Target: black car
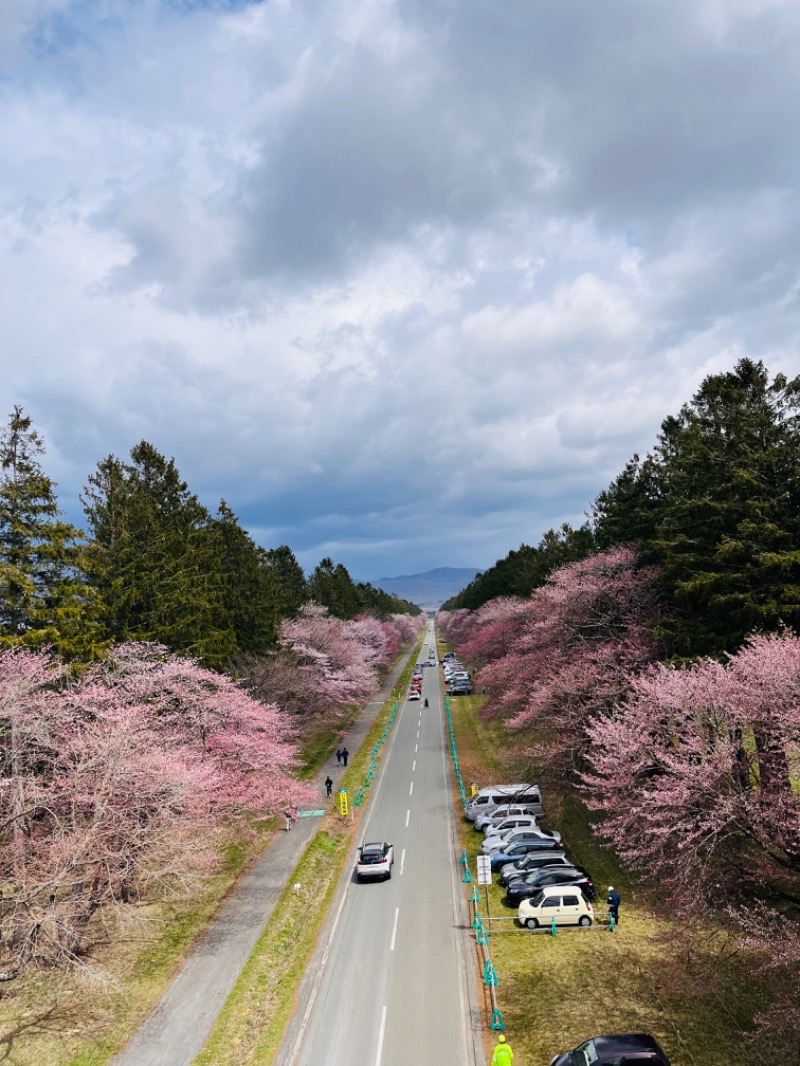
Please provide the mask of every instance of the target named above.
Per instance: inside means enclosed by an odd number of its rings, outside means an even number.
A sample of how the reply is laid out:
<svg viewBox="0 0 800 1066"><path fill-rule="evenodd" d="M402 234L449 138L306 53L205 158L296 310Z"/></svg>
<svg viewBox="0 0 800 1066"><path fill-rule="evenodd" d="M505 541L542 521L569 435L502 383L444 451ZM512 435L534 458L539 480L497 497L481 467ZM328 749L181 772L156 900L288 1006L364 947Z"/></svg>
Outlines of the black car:
<svg viewBox="0 0 800 1066"><path fill-rule="evenodd" d="M470 695L474 694L474 687L471 685L463 685L461 686L455 686L448 689L448 694L451 696Z"/></svg>
<svg viewBox="0 0 800 1066"><path fill-rule="evenodd" d="M653 1037L648 1034L618 1034L597 1036L588 1040L575 1049L558 1055L552 1059L550 1066L647 1066L670 1066L670 1061L666 1054Z"/></svg>
<svg viewBox="0 0 800 1066"><path fill-rule="evenodd" d="M585 898L590 901L594 899L595 893L593 882L584 869L577 867L567 867L560 869L545 867L538 871L533 871L524 878L510 883L506 890L506 901L509 905L517 907L523 899L531 898L543 888L554 886L575 886L580 888Z"/></svg>
<svg viewBox="0 0 800 1066"><path fill-rule="evenodd" d="M529 874L545 867L557 866L574 868L575 864L562 853L557 855L552 848L548 848L546 854L539 855L535 852L531 852L518 861L506 872L502 872L497 882L501 887L505 887L517 880L523 879Z"/></svg>

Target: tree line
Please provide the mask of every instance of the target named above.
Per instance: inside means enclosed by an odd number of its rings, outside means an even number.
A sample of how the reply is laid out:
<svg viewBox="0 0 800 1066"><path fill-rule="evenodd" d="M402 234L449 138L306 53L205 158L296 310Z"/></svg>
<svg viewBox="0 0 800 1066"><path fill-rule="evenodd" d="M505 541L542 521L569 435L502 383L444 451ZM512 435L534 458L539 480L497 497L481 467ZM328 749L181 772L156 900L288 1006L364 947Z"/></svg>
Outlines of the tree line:
<svg viewBox="0 0 800 1066"><path fill-rule="evenodd" d="M752 948L755 969L782 973L777 992L754 1020L760 1048L795 1062L800 1009L796 988L800 969L800 820L797 772L800 744L800 498L800 378L770 377L762 364L742 359L731 372L707 377L690 403L664 422L654 448L643 460L636 455L593 504L585 527L552 532L537 548L512 553L473 583L437 620L452 642L477 668L476 682L486 691L485 715L501 715L515 739L515 747L534 769L579 790L599 816L596 828L629 866L653 881L674 915L729 924L742 945ZM494 585L501 593L481 599Z"/></svg>
<svg viewBox="0 0 800 1066"><path fill-rule="evenodd" d="M289 547L264 548L255 543L224 499L213 515L190 490L174 463L145 440L133 447L127 460L108 455L89 476L81 498L86 520L86 534L64 520L60 512L54 484L41 467L44 443L21 408L16 405L0 438L0 647L48 644L69 659L88 662L103 656L115 642L154 641L214 668L228 670L237 656L257 654L277 646L281 623L313 600L344 621L365 614L384 619L398 613L417 613L417 607L370 585L354 582L344 566L325 557L308 578Z"/></svg>

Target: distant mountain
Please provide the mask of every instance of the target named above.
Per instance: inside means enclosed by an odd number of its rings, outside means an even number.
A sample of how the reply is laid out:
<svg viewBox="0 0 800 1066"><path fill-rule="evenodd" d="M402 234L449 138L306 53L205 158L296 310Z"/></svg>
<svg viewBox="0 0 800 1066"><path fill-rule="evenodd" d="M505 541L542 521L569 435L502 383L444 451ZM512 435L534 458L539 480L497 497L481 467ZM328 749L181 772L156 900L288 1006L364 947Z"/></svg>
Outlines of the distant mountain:
<svg viewBox="0 0 800 1066"><path fill-rule="evenodd" d="M441 567L419 574L382 578L371 583L379 588L416 604L425 609L434 609L466 587L481 570L474 568L461 568Z"/></svg>

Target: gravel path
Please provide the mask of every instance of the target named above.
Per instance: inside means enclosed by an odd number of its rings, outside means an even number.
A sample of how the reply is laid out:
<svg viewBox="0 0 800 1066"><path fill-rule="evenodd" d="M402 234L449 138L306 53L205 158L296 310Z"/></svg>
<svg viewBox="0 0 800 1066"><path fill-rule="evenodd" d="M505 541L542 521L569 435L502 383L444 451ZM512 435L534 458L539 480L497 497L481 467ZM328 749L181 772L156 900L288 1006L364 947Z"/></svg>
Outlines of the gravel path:
<svg viewBox="0 0 800 1066"><path fill-rule="evenodd" d="M208 931L188 956L181 970L125 1049L113 1061L113 1066L187 1066L201 1050L220 1011L250 955L286 884L288 878L317 829L318 820L312 816L296 820L292 832L277 832L263 854L241 879ZM405 655L392 670L373 701L366 706L345 737L347 749L355 755L382 705L389 696L409 658ZM324 781L329 772L336 780L336 763L333 755L314 779L320 794L320 809L326 805Z"/></svg>

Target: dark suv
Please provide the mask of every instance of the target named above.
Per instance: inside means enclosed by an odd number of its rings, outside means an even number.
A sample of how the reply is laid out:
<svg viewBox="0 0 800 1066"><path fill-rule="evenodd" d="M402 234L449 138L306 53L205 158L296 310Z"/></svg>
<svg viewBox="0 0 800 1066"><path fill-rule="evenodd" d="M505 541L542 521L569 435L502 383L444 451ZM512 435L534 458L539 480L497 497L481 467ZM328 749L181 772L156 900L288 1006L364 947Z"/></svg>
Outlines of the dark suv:
<svg viewBox="0 0 800 1066"><path fill-rule="evenodd" d="M565 867L560 869L545 867L540 870L531 872L523 878L510 883L506 890L506 900L509 905L516 907L525 899L531 898L545 887L574 886L580 888L585 898L591 902L595 897L595 891L592 879L588 875L586 871L579 867Z"/></svg>
<svg viewBox="0 0 800 1066"><path fill-rule="evenodd" d="M586 1041L574 1050L562 1053L552 1059L550 1066L621 1066L670 1066L670 1061L666 1054L653 1037L648 1034L614 1034L597 1036Z"/></svg>

